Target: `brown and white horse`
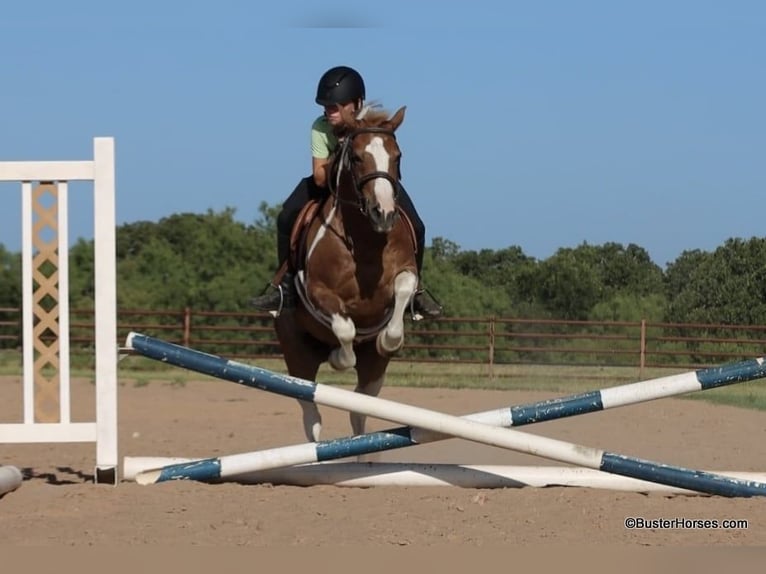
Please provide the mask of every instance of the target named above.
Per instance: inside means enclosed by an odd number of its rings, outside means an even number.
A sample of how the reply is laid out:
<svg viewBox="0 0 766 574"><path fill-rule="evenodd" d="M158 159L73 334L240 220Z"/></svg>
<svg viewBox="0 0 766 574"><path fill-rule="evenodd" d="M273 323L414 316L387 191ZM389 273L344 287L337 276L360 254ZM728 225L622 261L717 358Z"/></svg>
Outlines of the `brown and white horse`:
<svg viewBox="0 0 766 574"><path fill-rule="evenodd" d="M405 216L397 206L400 152L395 135L404 118L404 106L391 117L383 110L366 110L356 116L344 116L345 133L329 165L330 197L321 205L318 215L307 227L296 278L299 300L295 308L282 311L275 320L276 331L289 373L300 378L314 381L321 364L326 361L337 370L355 368L357 373L356 392L377 396L382 387L390 359L404 344L404 316L418 285L413 235ZM316 404L302 401L303 423L308 441L318 441L321 429L321 417ZM365 415L350 413L352 429L355 434L364 433Z"/></svg>

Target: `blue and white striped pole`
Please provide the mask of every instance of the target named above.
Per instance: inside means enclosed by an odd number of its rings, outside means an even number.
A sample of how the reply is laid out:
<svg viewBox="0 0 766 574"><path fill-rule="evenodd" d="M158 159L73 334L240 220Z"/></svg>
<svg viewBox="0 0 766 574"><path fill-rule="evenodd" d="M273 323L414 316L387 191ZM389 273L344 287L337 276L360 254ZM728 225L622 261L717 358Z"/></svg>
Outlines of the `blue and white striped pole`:
<svg viewBox="0 0 766 574"><path fill-rule="evenodd" d="M453 486L465 488L502 488L579 487L636 492L659 492L669 494L697 495L701 493L580 467L543 465L538 466L488 465L469 465L434 463L375 462L338 462L334 463L314 463L239 474L228 478L240 484L264 484L304 486L327 485L358 487L399 486ZM176 457L145 457L125 456L123 463L123 479L134 482L139 474L149 469L155 469L179 463L190 463L195 459ZM709 470L712 472L743 480L766 481L766 473L748 472L729 470Z"/></svg>
<svg viewBox="0 0 766 574"><path fill-rule="evenodd" d="M233 382L294 398L429 430L440 435L450 435L477 442L539 456L574 465L709 494L727 496L745 496L766 495L766 483L740 480L707 472L666 465L607 452L602 450L488 425L484 423L398 403L300 379L232 361L136 333L130 333L126 345L146 357ZM223 468L215 469L217 458L197 463L198 474L193 468L188 468L187 478L199 479ZM238 468L235 462L243 462L246 455L231 455L237 457L226 471L230 476L253 469ZM310 445L296 445L296 448L310 448Z"/></svg>
<svg viewBox="0 0 766 574"><path fill-rule="evenodd" d="M712 368L558 398L468 415L461 418L501 427L518 426L594 412L656 399L745 382L766 376L766 360L755 359ZM322 462L432 442L452 437L419 428L401 427L351 437L328 440L180 463L169 463L160 469L145 470L137 476L137 482L144 484L182 478L209 481L254 472L314 462Z"/></svg>

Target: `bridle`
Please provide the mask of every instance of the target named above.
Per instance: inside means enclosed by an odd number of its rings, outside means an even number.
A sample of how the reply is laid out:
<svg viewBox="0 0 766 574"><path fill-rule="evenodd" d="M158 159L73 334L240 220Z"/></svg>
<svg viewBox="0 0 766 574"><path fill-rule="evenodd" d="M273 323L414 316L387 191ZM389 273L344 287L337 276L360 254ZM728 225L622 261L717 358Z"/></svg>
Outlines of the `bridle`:
<svg viewBox="0 0 766 574"><path fill-rule="evenodd" d="M351 203L339 197L338 190L343 169L348 169L351 175L353 186L357 200L357 204L361 212L366 214L367 208L364 199L363 188L365 184L372 180L380 178L390 182L394 192L394 200L398 198L399 182L387 172L375 170L358 176L352 168L352 160L350 156L351 146L355 137L365 133L376 133L388 136L396 140L394 132L388 128L370 126L354 129L346 135L333 163L333 170L336 176L334 181L330 181L330 191L335 197L336 202Z"/></svg>

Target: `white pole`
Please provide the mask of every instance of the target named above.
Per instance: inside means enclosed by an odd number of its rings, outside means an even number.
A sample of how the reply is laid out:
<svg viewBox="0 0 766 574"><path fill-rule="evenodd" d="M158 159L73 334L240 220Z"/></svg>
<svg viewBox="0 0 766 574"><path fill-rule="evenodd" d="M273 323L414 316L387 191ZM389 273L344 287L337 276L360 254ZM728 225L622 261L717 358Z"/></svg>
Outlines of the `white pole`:
<svg viewBox="0 0 766 574"><path fill-rule="evenodd" d="M672 494L699 495L697 492L585 468L554 466L471 465L413 463L390 463L324 462L240 474L221 478L221 482L235 482L243 484L261 484L266 483L299 486L330 485L350 487L403 486L449 486L466 488L581 487L634 492L658 492ZM197 459L178 457L123 457L123 480L136 481L141 474L150 470L176 464L192 463ZM766 481L766 473L731 471L708 471L742 480Z"/></svg>
<svg viewBox="0 0 766 574"><path fill-rule="evenodd" d="M7 493L16 489L22 484L23 478L22 474L19 469L13 466L0 466L0 497Z"/></svg>
<svg viewBox="0 0 766 574"><path fill-rule="evenodd" d="M23 343L23 401L24 423L30 425L35 423L34 368L35 354L34 323L33 261L34 255L33 227L32 184L25 180L22 184L22 285L23 295L22 299Z"/></svg>
<svg viewBox="0 0 766 574"><path fill-rule="evenodd" d="M127 336L126 346L147 357L240 384L298 399L458 437L480 443L534 455L569 464L722 496L766 496L766 483L741 481L700 471L648 461L577 444L493 426L426 409L366 395L305 380L233 361L134 332ZM217 465L214 460L202 461L201 469L208 475L210 469L208 464ZM247 462L237 456L236 463ZM162 475L160 471L153 481L159 480Z"/></svg>
<svg viewBox="0 0 766 574"><path fill-rule="evenodd" d="M102 473L115 484L117 480L118 451L117 438L117 321L116 298L116 255L115 158L114 139L110 137L99 137L94 139L94 231L95 307L96 390L97 456L96 481L101 482L100 477Z"/></svg>

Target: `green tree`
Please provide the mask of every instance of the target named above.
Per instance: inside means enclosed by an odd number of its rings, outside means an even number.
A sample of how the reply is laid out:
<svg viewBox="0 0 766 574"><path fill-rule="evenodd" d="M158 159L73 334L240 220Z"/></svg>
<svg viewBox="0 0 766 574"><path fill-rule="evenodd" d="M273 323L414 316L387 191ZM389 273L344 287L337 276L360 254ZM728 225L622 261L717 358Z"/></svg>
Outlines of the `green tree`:
<svg viewBox="0 0 766 574"><path fill-rule="evenodd" d="M636 295L649 295L655 293L661 293L663 288L663 276L661 268L653 262L645 249L634 244L630 244L626 247L618 243L610 242L599 246L583 246L582 249L590 253L593 263L598 271L605 295L609 296L618 293L630 293Z"/></svg>
<svg viewBox="0 0 766 574"><path fill-rule="evenodd" d="M663 294L659 293L644 295L639 295L632 293L619 293L606 300L597 303L591 311L588 318L595 321L631 321L635 322L643 320L654 322L662 322L665 317L667 302Z"/></svg>
<svg viewBox="0 0 766 574"><path fill-rule="evenodd" d="M539 265L535 274L535 286L538 301L557 318L566 319L586 319L592 307L602 299L603 286L597 270L588 258L582 256L582 250L578 251L570 248L562 248Z"/></svg>
<svg viewBox="0 0 766 574"><path fill-rule="evenodd" d="M612 242L601 245L592 245L584 243L575 248L560 248L554 255L543 261L535 268L529 268L518 276L518 294L522 300L535 301L546 309L553 317L565 319L584 319L590 316L596 305L603 304L620 296L632 295L635 300L655 294L661 294L663 290L663 271L652 262L646 250L633 244L626 246Z"/></svg>
<svg viewBox="0 0 766 574"><path fill-rule="evenodd" d="M736 238L729 239L712 253L705 253L697 250L685 252L667 268L666 283L669 302L667 317L669 321L684 322L723 323L749 325L766 325L766 239L754 237L748 240Z"/></svg>
<svg viewBox="0 0 766 574"><path fill-rule="evenodd" d="M22 302L21 254L8 252L4 245L0 243L0 307L20 307Z"/></svg>
<svg viewBox="0 0 766 574"><path fill-rule="evenodd" d="M118 303L126 307L173 308L193 307L198 310L240 310L246 308L251 297L262 289L269 279L276 263L274 230L275 210L262 203L260 218L251 226L235 220L235 209L228 208L220 212L209 211L204 214L181 213L164 218L157 223L141 222L118 228Z"/></svg>
<svg viewBox="0 0 766 574"><path fill-rule="evenodd" d="M486 285L504 286L515 285L517 277L524 267L535 264L535 259L524 254L522 249L518 245L498 250L484 249L477 251L465 251L457 254L451 259L459 273L481 280Z"/></svg>
<svg viewBox="0 0 766 574"><path fill-rule="evenodd" d="M460 252L460 248L458 244L442 237L436 237L432 239L430 251L434 260L439 261L452 261Z"/></svg>

